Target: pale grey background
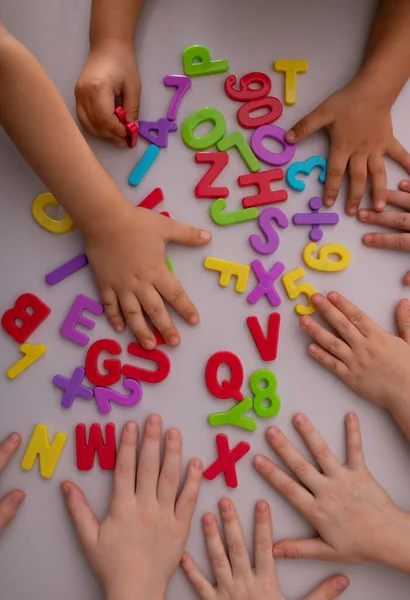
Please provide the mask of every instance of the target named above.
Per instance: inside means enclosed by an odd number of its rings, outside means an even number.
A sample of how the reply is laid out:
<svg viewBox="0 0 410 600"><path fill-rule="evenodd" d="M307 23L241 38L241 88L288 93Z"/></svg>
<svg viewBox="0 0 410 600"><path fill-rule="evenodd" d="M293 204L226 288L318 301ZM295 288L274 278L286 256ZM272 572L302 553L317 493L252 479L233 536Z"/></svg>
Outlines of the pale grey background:
<svg viewBox="0 0 410 600"><path fill-rule="evenodd" d="M180 426L184 435L184 460L198 454L207 466L215 458L214 431L207 424L208 413L224 407L206 392L203 373L207 359L215 350L235 350L245 365L246 377L264 365L246 328L246 317L256 312L265 324L271 308L263 298L254 309L246 301L246 296L218 287L217 276L202 269L203 257L210 255L249 263L254 257L247 237L258 228L254 222L219 230L210 223L208 201L195 199L193 189L205 168L194 165L193 153L184 146L178 133L170 137L170 144L137 191L129 187L126 179L146 145L142 139L137 150L121 150L93 139L89 142L132 203L138 203L155 185L163 186L167 207L176 218L212 229L214 236L211 248L191 251L175 247L169 250L175 270L202 314L202 325L192 330L178 321L184 339L181 348L170 352L173 373L163 385L144 387L144 399L138 408L126 410L114 406L110 417L101 418L94 404L78 400L68 412L60 407L60 393L51 385L54 374L68 374L84 360L85 350L61 338L57 330L77 293L98 296L88 269L50 289L44 284L44 275L82 249L82 241L76 232L57 237L40 228L31 218L31 201L44 187L19 156L9 139L1 132L0 155L1 191L1 217L0 221L1 265L0 311L6 310L21 292L35 292L52 307L52 315L32 337L32 343L47 343L47 356L12 383L3 374L19 357L17 344L6 335L1 334L1 436L15 429L23 434L24 444L0 481L1 494L19 485L29 495L20 516L0 540L0 576L2 595L10 600L36 599L91 600L102 596L82 557L63 506L58 482L70 477L82 486L98 516L105 515L112 476L97 469L83 474L75 469L74 432L75 423L113 420L120 426L131 417L142 422L148 413L158 410L167 426ZM229 59L230 71L240 76L252 70L261 70L272 75L273 93L283 97L283 78L271 70L275 58L303 58L309 61L309 74L299 77L297 106L285 109L279 124L285 128L348 80L358 66L375 5L373 0L292 1L150 0L145 8L136 43L144 89L141 116L153 120L165 115L172 93L161 84L164 74L181 72L181 51L196 42L211 47L212 57ZM283 407L275 421L302 448L289 420L296 411L305 410L322 431L341 460L345 454L343 419L346 412L355 409L361 417L368 466L400 506L410 509L410 449L396 425L381 411L361 400L306 357L306 338L299 330L293 305L278 285L283 301L280 311L283 317L279 358L272 366L278 378ZM88 51L89 2L79 0L1 0L0 16L6 25L38 57L74 114L73 88ZM400 280L409 265L408 256L367 250L360 243L365 227L343 216L338 227L327 231L324 240L346 244L352 252L352 266L343 274L322 274L307 270L305 279L324 292L336 288L355 301L382 325L393 331L395 302L405 294ZM236 491L227 489L222 478L204 484L187 546L208 574L199 520L204 511L216 509L217 500L227 493L236 503L249 541L252 533L252 516L255 500L265 498L271 502L277 538L308 535L310 531L304 520L257 476L251 465L251 454L269 451L263 435L268 423L259 420L255 434L225 428L232 444L247 438L253 449L238 466L239 486ZM353 583L344 598L354 600L366 598L398 600L408 595L409 577L378 566L342 566L303 562L279 562L278 569L284 596L296 600L330 573L343 572L350 576ZM40 478L37 466L28 474L18 466L35 423L47 423L51 434L66 430L69 439L52 481ZM196 79L179 112L178 126L194 109L214 105L226 115L229 131L236 129L236 104L224 96L224 75ZM301 252L308 239L306 229L290 228L281 235L281 245L275 256L266 258L265 265L283 259L288 270L302 265ZM400 141L410 147L409 101L410 91L407 87L394 108L395 130ZM231 153L229 168L222 178L231 187L230 206L239 206L242 195L235 178L246 171L240 159ZM291 194L288 203L281 206L289 216L306 205L310 193L321 191L311 177L306 194ZM326 136L319 135L298 147L297 159L327 151ZM194 598L193 592L179 571L170 585L169 599ZM113 335L102 316L90 339ZM395 187L403 174L397 166L389 164L389 185ZM117 336L125 348L130 335Z"/></svg>

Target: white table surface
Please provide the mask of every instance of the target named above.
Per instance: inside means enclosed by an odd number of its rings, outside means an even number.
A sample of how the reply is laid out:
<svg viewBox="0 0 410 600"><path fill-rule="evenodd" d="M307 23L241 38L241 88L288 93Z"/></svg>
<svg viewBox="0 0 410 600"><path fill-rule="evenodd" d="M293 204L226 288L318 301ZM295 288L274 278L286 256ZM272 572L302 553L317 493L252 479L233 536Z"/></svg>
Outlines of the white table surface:
<svg viewBox="0 0 410 600"><path fill-rule="evenodd" d="M24 444L0 480L0 493L22 486L28 496L19 517L0 539L0 595L8 600L36 599L85 600L101 598L101 593L83 558L63 506L58 483L68 477L81 484L98 516L105 515L112 475L98 469L80 474L75 467L74 427L78 423L113 421L119 427L130 417L142 422L147 414L157 410L163 417L165 426L180 426L184 436L184 461L198 454L207 466L215 459L215 430L208 427L207 415L224 407L205 390L204 375L205 362L213 352L226 349L236 352L243 362L247 379L255 369L265 367L246 328L246 316L256 313L265 325L271 309L264 297L254 308L247 303L246 296L218 287L216 274L205 271L202 261L208 255L249 263L256 256L247 242L250 234L258 230L255 221L219 229L209 219L209 201L196 199L192 191L205 168L195 165L192 151L185 147L178 131L138 189L129 188L127 178L146 145L142 139L136 150L121 150L100 141L89 140L96 153L134 205L159 184L164 189L167 209L178 219L212 229L214 237L209 249L188 250L177 246L168 250L177 274L201 312L202 324L193 330L178 321L183 338L182 347L171 351L172 375L161 385L144 387L144 399L138 407L128 410L115 406L109 418L100 416L94 404L77 400L70 411L60 408L61 393L51 384L55 373L67 375L84 360L85 350L62 338L57 331L76 294L98 295L88 268L51 289L45 285L43 275L83 249L79 233L58 236L47 233L32 220L30 206L35 196L45 190L3 132L0 136L1 213L0 224L1 272L0 309L3 313L23 291L36 293L53 308L51 317L32 335L32 343L46 343L48 355L13 382L6 379L5 370L18 359L18 345L4 333L0 334L1 437L14 429L21 432ZM271 70L276 58L302 58L309 61L309 73L298 78L297 105L286 108L278 124L286 128L350 78L358 66L376 3L372 0L349 1L290 0L286 2L215 0L151 0L146 3L136 42L143 85L141 118L153 120L165 115L172 92L161 84L164 74L181 72L181 50L194 43L209 46L213 57L228 59L231 72L239 76L255 69L271 74L274 94L283 97L283 77ZM279 357L271 367L278 376L282 410L273 421L259 421L256 433L224 427L231 443L249 439L253 450L238 464L239 488L230 491L221 477L203 486L187 546L208 574L199 515L215 508L219 498L227 494L236 504L250 542L254 504L259 497L270 501L274 518L276 538L307 535L311 532L305 521L256 474L251 464L252 454L269 451L263 435L269 423L279 425L299 447L303 448L289 420L296 411L306 411L343 461L345 454L343 419L348 410L356 410L361 418L367 462L372 473L401 507L410 509L410 448L397 427L385 413L363 401L311 361L306 353L307 339L299 329L293 305L280 285L282 322ZM0 19L38 57L74 114L74 86L87 54L90 3L79 0L1 0ZM344 273L326 274L306 270L306 280L323 292L336 289L347 295L387 329L394 330L394 304L405 295L400 279L408 267L408 256L365 249L360 242L366 227L342 215L339 226L326 230L324 241L346 244L352 252L352 264ZM343 566L301 561L277 563L284 596L296 600L330 573L343 572L352 579L345 599L401 600L408 595L409 577L377 565ZM69 439L52 480L41 479L37 464L29 474L18 466L35 424L47 423L51 435L65 430ZM214 106L225 114L229 131L236 129L236 111L239 106L224 95L224 75L195 79L178 115L179 132L183 119L199 107ZM281 234L281 248L264 264L283 259L288 271L302 265L301 252L308 240L306 228L291 227ZM409 88L405 88L394 109L394 125L398 139L410 148ZM247 171L240 159L231 152L229 167L223 177L230 190L229 205L239 207L243 193L235 179ZM311 177L305 194L290 193L289 202L280 206L291 217L321 188ZM296 159L327 152L327 138L321 134L300 145ZM170 584L169 599L196 597L180 571ZM102 316L90 338L114 337ZM396 165L388 164L389 185L394 188L404 175ZM114 336L126 347L131 335Z"/></svg>

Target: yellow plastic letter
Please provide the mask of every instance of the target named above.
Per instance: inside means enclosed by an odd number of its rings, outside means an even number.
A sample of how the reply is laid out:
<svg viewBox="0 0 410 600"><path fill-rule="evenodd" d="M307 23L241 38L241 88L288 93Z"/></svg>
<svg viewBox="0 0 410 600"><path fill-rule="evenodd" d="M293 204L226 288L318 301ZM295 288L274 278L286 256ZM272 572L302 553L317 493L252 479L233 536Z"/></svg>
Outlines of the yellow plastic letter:
<svg viewBox="0 0 410 600"><path fill-rule="evenodd" d="M308 69L308 62L304 60L276 60L273 66L276 72L285 74L285 104L289 106L294 105L296 101L296 75L299 73L306 73Z"/></svg>
<svg viewBox="0 0 410 600"><path fill-rule="evenodd" d="M328 272L337 272L346 269L350 263L350 253L347 248L339 244L327 244L318 250L318 257L316 260L312 255L317 249L316 243L312 242L305 247L303 251L303 260L308 267L314 270ZM336 261L331 260L327 257L332 254L338 256L340 260Z"/></svg>
<svg viewBox="0 0 410 600"><path fill-rule="evenodd" d="M40 471L42 477L49 479L52 476L64 447L68 436L64 433L57 433L52 444L50 445L47 426L40 424L35 428L20 466L25 470L31 470L37 457L39 457Z"/></svg>
<svg viewBox="0 0 410 600"><path fill-rule="evenodd" d="M211 257L207 257L204 262L205 268L220 272L219 284L223 287L227 287L232 276L236 276L237 280L235 288L237 292L242 293L245 291L250 271L250 267L247 265L231 262L229 261Z"/></svg>
<svg viewBox="0 0 410 600"><path fill-rule="evenodd" d="M6 374L9 379L14 379L35 362L47 351L47 347L44 345L38 345L24 344L19 347L20 352L24 354L24 357L19 360L19 361L9 368Z"/></svg>
<svg viewBox="0 0 410 600"><path fill-rule="evenodd" d="M60 220L56 220L48 216L45 210L45 207L50 205L59 206L57 201L51 193L44 193L37 196L34 200L32 206L32 214L37 223L50 232L58 234L66 233L72 229L74 225L70 217L64 213L64 217Z"/></svg>
<svg viewBox="0 0 410 600"><path fill-rule="evenodd" d="M309 315L315 312L315 309L310 301L311 296L317 292L314 287L309 284L304 283L295 285L295 282L303 277L305 273L303 268L298 268L282 276L282 281L288 296L291 299L297 299L303 292L309 300L309 305L299 304L295 306L296 313L300 315Z"/></svg>

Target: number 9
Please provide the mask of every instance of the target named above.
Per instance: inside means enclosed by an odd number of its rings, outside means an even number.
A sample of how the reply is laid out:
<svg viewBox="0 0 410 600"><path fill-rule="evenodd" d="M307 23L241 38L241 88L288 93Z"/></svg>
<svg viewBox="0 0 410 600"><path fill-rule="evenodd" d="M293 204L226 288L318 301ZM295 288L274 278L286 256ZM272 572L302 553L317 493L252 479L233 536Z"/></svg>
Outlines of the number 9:
<svg viewBox="0 0 410 600"><path fill-rule="evenodd" d="M303 251L303 260L308 267L314 270L328 272L337 272L346 269L350 263L350 257L351 259L350 251L345 247L339 244L327 244L318 250L318 257L317 259L312 256L313 252L315 252L317 248L316 244L312 242L305 247ZM333 254L338 256L340 260L336 261L330 260L328 257Z"/></svg>

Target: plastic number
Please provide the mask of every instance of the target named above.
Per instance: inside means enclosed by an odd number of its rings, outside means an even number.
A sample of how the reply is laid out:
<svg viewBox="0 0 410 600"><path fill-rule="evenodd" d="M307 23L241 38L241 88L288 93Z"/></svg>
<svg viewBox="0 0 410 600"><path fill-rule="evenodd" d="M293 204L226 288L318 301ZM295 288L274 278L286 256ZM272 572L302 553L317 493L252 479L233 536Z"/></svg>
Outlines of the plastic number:
<svg viewBox="0 0 410 600"><path fill-rule="evenodd" d="M295 308L296 313L300 315L310 315L316 311L310 301L311 296L317 292L312 285L305 283L295 285L296 281L304 277L305 273L304 268L297 268L282 277L282 281L289 299L297 299L301 294L305 294L309 301L308 305L297 304Z"/></svg>
<svg viewBox="0 0 410 600"><path fill-rule="evenodd" d="M227 96L231 99L239 102L263 98L269 94L271 90L271 81L268 75L260 72L251 72L242 77L239 82L240 90L237 90L233 87L236 83L237 79L235 75L229 75L226 80L224 85ZM260 85L260 88L254 89L249 86L252 84L256 84Z"/></svg>
<svg viewBox="0 0 410 600"><path fill-rule="evenodd" d="M205 150L216 145L219 140L226 134L226 122L224 116L217 110L213 108L202 108L191 114L184 122L182 128L182 138L187 146L195 150ZM208 121L213 122L214 127L209 133L200 137L194 136L194 131L198 126Z"/></svg>
<svg viewBox="0 0 410 600"><path fill-rule="evenodd" d="M337 272L346 269L350 263L350 257L351 259L350 251L345 247L339 244L328 244L321 247L318 251L318 257L317 259L312 256L313 252L315 252L317 248L316 244L312 242L305 247L303 251L303 260L308 267L314 270L328 272ZM327 258L332 254L339 257L339 261L334 261Z"/></svg>
<svg viewBox="0 0 410 600"><path fill-rule="evenodd" d="M275 416L279 411L281 405L279 396L276 394L277 384L277 380L274 374L270 371L266 369L261 369L254 372L250 378L250 386L254 396L254 409L258 416L262 418L269 418ZM267 382L264 387L260 385L261 380ZM264 402L268 400L268 405Z"/></svg>

